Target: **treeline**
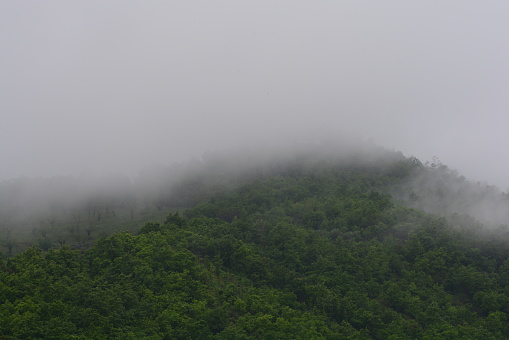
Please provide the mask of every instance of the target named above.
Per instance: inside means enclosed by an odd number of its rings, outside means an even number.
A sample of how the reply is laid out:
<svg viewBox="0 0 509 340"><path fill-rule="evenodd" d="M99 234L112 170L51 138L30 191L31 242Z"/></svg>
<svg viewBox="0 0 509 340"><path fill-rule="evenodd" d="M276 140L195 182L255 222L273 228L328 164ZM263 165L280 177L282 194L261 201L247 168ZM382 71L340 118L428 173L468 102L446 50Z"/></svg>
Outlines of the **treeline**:
<svg viewBox="0 0 509 340"><path fill-rule="evenodd" d="M396 198L401 199L408 206L449 217L456 214L469 215L487 224L494 226L505 225L509 223L509 194L492 185L475 181L470 181L456 171L451 169L436 159L435 161L418 167L408 176L403 186L390 189L390 193Z"/></svg>
<svg viewBox="0 0 509 340"><path fill-rule="evenodd" d="M23 178L0 182L0 250L8 257L33 245L38 246L45 250L65 245L80 249L88 247L99 238L121 230L136 232L146 220L162 220L169 212L194 206L200 202L236 190L239 186L279 176L294 178L306 177L313 181L328 172L330 176L344 177L349 173L359 173L355 180L359 182L365 181L374 190L391 195L399 204L456 219L458 215L469 215L486 224L497 227L506 225L509 218L509 195L492 186L469 181L435 159L423 165L418 159L368 143L352 143L346 140L334 141L324 141L263 148L248 148L219 152L208 152L201 159L179 164L147 166L133 179L121 175L39 178L31 179Z"/></svg>
<svg viewBox="0 0 509 340"><path fill-rule="evenodd" d="M376 147L370 145L355 149L343 147L335 149L331 145L300 145L298 150L286 147L266 149L246 149L223 152L207 152L201 160L192 160L184 164L156 165L146 166L134 179L121 175L94 176L89 175L42 178L20 178L0 182L0 250L8 257L33 245L46 249L67 245L77 248L87 248L98 238L123 229L135 232L147 219L163 219L168 212L193 206L217 193L230 191L242 184L293 170L295 164L311 166L318 161L324 162L330 157L336 162L359 162L355 159L366 159L373 154Z"/></svg>
<svg viewBox="0 0 509 340"><path fill-rule="evenodd" d="M49 178L21 178L0 182L0 251L9 256L35 244L44 250L65 245L69 245L75 248L87 247L100 237L108 235L123 228L134 231L148 219L163 219L168 212L183 207L183 204L188 204L185 197L180 196L180 186L189 184L189 180L184 179L183 173L188 173L184 167L176 165L171 167L154 166L146 168L134 180L122 175L94 176L82 176L78 177L64 176Z"/></svg>
<svg viewBox="0 0 509 340"><path fill-rule="evenodd" d="M108 339L509 339L509 229L503 225L490 229L469 216L457 214L448 219L403 206L387 193L393 188L409 189L408 178L424 171L432 173L436 168L385 150L390 157L374 157L346 162L316 153L306 158L296 157L254 169L246 177L230 175L236 184L224 188L219 180L198 183L191 180L189 198L204 197L200 203L182 213L170 213L164 222L146 223L137 234L117 233L100 240L88 250L73 250L68 247L46 251L33 248L0 263L0 335L6 338ZM218 178L225 175L218 170Z"/></svg>

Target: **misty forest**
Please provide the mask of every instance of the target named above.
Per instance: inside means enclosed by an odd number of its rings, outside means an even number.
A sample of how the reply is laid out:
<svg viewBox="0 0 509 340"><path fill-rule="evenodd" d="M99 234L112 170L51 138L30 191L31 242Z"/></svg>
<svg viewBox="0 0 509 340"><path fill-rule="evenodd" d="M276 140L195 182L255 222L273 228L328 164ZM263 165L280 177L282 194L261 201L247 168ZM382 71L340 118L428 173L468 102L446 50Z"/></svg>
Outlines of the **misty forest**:
<svg viewBox="0 0 509 340"><path fill-rule="evenodd" d="M151 339L262 339L494 340L509 339L509 95L509 0L356 1L262 0L171 1L29 0L0 2L0 340L29 339Z"/></svg>
<svg viewBox="0 0 509 340"><path fill-rule="evenodd" d="M509 339L509 195L495 187L467 179L435 158L427 163L366 141L355 146L321 141L300 144L294 148L244 149L206 153L201 160L145 167L135 178L114 175L103 177L86 176L14 179L0 182L0 230L2 257L0 264L0 339Z"/></svg>

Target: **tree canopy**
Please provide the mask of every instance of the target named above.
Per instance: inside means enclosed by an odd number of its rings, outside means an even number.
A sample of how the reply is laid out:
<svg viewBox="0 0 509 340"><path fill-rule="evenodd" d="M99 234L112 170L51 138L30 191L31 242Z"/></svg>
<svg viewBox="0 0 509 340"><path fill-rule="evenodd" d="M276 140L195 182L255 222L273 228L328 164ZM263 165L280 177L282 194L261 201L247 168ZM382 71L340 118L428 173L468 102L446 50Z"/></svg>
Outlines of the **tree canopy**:
<svg viewBox="0 0 509 340"><path fill-rule="evenodd" d="M373 339L509 339L509 230L504 224L493 228L459 212L439 215L416 209L417 202L424 198L409 197L419 186L409 184L410 178L428 179L435 171L457 175L439 167L428 167L413 159L389 152L392 157L373 159L369 162L335 162L330 156L288 160L254 171L228 188L220 185L221 181L192 181L179 187L179 194L189 187L187 199L194 202L188 210L169 213L164 220L144 223L137 233L120 232L101 238L89 249L73 249L69 246L50 247L47 251L34 247L0 262L0 337L22 339ZM444 195L449 195L450 186L441 185Z"/></svg>

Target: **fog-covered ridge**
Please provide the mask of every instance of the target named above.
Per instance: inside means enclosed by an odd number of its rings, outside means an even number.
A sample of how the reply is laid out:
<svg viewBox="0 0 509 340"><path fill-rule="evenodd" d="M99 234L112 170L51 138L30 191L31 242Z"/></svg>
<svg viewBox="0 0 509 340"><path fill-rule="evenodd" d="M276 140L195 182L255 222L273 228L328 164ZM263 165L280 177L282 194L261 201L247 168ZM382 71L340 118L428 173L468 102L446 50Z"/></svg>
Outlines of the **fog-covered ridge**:
<svg viewBox="0 0 509 340"><path fill-rule="evenodd" d="M201 158L182 163L151 165L144 168L132 179L123 175L38 178L31 179L23 178L0 182L0 237L4 239L52 239L59 238L61 243L85 244L100 235L104 235L112 224L117 229L130 224L134 228L145 219L161 217L165 212L190 207L221 192L227 192L243 184L276 176L285 176L319 178L323 176L336 176L342 172L357 173L363 184L375 191L389 193L401 204L450 218L466 215L474 218L490 227L507 226L509 219L509 196L496 187L470 180L436 160L424 163L414 157L406 157L402 153L379 146L371 142L354 142L349 138L336 137L294 142L248 146L227 150L206 152ZM60 230L67 230L64 236Z"/></svg>
<svg viewBox="0 0 509 340"><path fill-rule="evenodd" d="M412 207L426 211L446 216L456 214L472 216L484 223L492 225L509 225L509 194L495 186L466 178L454 170L439 162L428 163L424 166L418 167L405 183L403 191L393 190L394 196L403 200Z"/></svg>

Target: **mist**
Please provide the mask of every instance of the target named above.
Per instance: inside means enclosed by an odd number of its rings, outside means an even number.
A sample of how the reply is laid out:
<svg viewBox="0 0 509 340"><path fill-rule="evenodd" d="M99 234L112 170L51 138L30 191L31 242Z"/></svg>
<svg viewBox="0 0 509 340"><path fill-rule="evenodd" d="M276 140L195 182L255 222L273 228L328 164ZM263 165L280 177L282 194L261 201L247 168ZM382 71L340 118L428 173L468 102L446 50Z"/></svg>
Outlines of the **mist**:
<svg viewBox="0 0 509 340"><path fill-rule="evenodd" d="M142 168L155 163L167 164L201 158L208 152L270 141L275 144L289 140L311 141L316 136L350 133L426 161L436 155L445 164L469 178L509 188L509 162L506 156L508 115L509 61L509 4L504 1L432 1L413 3L400 0L383 3L373 1L357 2L260 1L254 2L222 1L163 2L111 1L37 1L0 3L0 179L27 177L119 173L134 177Z"/></svg>

